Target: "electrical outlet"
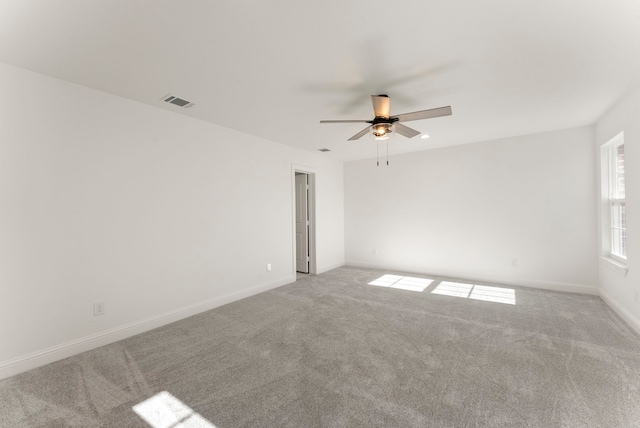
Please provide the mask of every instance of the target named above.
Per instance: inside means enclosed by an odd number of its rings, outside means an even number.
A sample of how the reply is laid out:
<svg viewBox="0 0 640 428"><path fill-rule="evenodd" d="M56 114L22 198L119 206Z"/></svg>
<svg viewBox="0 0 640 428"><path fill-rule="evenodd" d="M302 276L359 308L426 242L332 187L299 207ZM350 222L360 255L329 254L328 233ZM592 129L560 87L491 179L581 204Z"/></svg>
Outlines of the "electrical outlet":
<svg viewBox="0 0 640 428"><path fill-rule="evenodd" d="M268 263L266 266L267 271L271 271L272 270L272 266L271 263Z"/></svg>
<svg viewBox="0 0 640 428"><path fill-rule="evenodd" d="M103 315L105 312L105 304L103 303L94 303L94 316Z"/></svg>
<svg viewBox="0 0 640 428"><path fill-rule="evenodd" d="M377 249L373 248L375 249L372 249L372 255L375 256L377 255Z"/></svg>
<svg viewBox="0 0 640 428"><path fill-rule="evenodd" d="M518 265L518 260L516 259L510 259L510 265L512 268L516 268Z"/></svg>

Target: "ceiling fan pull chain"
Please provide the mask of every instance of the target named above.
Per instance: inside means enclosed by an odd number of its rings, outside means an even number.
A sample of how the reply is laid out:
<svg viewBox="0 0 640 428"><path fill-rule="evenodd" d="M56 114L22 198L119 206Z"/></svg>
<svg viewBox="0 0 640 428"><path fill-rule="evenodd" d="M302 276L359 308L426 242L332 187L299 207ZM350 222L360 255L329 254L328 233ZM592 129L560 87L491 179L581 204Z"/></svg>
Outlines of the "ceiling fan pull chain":
<svg viewBox="0 0 640 428"><path fill-rule="evenodd" d="M389 161L388 146L389 148L388 144L388 140L386 144L387 154L387 166L389 165Z"/></svg>
<svg viewBox="0 0 640 428"><path fill-rule="evenodd" d="M379 142L376 142L377 148L377 166L379 166Z"/></svg>

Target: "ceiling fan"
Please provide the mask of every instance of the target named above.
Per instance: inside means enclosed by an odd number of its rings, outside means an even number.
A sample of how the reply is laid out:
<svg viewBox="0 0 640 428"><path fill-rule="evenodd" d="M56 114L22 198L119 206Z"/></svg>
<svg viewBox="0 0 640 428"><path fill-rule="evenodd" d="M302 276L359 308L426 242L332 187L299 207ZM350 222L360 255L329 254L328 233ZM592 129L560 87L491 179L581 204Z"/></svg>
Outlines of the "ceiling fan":
<svg viewBox="0 0 640 428"><path fill-rule="evenodd" d="M382 94L371 96L375 117L371 120L321 120L320 123L370 123L368 127L348 139L348 141L356 140L370 132L372 136L375 140L386 140L395 132L408 138L415 137L421 133L399 122L427 119L444 116L452 115L452 110L450 106L443 107L413 112L390 116L390 99L388 95Z"/></svg>

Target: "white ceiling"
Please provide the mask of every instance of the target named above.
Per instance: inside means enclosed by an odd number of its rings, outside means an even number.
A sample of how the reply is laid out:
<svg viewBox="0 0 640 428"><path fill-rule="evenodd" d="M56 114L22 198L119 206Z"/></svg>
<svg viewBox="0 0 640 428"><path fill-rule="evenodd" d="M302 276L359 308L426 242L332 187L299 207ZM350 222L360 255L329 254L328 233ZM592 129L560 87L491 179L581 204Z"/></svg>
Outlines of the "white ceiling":
<svg viewBox="0 0 640 428"><path fill-rule="evenodd" d="M640 83L640 0L396 0L327 0L319 1L269 0L0 0L0 61L307 150L332 149L325 156L348 160L376 157L375 143L366 137L354 143L345 140L362 129L362 124L319 124L320 119L373 119L370 94L389 94L392 114L452 105L453 116L406 123L417 130L431 135L430 139L396 137L390 145L390 153L400 153L591 124L630 88ZM196 103L186 110L159 101L169 93Z"/></svg>

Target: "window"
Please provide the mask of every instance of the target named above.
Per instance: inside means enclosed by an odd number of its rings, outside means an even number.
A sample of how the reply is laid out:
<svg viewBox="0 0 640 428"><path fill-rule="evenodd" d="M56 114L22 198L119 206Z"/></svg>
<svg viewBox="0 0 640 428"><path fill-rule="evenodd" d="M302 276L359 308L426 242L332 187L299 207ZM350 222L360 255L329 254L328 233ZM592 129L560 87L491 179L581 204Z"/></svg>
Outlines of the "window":
<svg viewBox="0 0 640 428"><path fill-rule="evenodd" d="M626 247L626 214L625 191L625 165L624 134L620 133L602 147L601 157L602 173L602 198L603 202L602 223L602 236L603 256L625 267L627 258Z"/></svg>
<svg viewBox="0 0 640 428"><path fill-rule="evenodd" d="M626 260L626 216L625 193L624 164L624 144L622 143L613 147L612 154L612 175L610 185L611 221L611 255Z"/></svg>

